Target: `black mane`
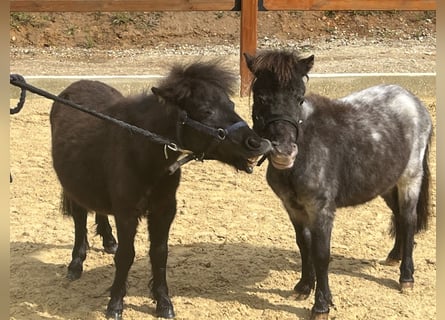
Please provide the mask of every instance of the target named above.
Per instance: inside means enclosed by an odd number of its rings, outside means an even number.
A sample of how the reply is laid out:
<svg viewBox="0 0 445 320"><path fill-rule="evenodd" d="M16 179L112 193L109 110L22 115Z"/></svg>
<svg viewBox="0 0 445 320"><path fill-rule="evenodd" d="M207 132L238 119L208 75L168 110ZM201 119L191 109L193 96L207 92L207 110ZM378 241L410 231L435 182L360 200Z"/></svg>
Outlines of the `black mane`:
<svg viewBox="0 0 445 320"><path fill-rule="evenodd" d="M159 85L160 90L169 92L169 96L174 97L178 100L189 97L195 87L202 91L209 87L217 87L232 96L235 92L235 86L237 78L235 74L224 68L219 60L215 60L207 62L194 62L193 64L185 65L178 64L174 65L168 75Z"/></svg>
<svg viewBox="0 0 445 320"><path fill-rule="evenodd" d="M300 78L302 74L307 77L306 71L303 70L298 62L302 59L300 55L296 53L283 50L268 50L261 52L256 55L251 67L254 74L257 74L262 71L268 71L274 75L280 86L287 86L293 79Z"/></svg>

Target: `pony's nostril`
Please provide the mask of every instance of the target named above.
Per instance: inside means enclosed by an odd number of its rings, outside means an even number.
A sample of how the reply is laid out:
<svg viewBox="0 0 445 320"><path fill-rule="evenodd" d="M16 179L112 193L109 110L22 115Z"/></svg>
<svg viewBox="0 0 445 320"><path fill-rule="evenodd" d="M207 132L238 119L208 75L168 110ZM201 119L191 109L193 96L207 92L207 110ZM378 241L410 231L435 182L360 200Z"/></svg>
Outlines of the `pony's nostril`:
<svg viewBox="0 0 445 320"><path fill-rule="evenodd" d="M261 148L262 144L261 145L261 140L254 137L248 137L245 142L247 147L252 150L257 150Z"/></svg>

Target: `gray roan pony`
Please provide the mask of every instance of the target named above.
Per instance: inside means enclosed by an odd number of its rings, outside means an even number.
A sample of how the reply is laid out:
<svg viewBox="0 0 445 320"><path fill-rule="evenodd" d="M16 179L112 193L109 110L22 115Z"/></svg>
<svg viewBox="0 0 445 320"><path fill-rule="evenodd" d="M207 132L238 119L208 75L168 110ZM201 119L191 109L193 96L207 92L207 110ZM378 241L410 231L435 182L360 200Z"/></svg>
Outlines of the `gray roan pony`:
<svg viewBox="0 0 445 320"><path fill-rule="evenodd" d="M53 165L63 189L63 209L73 217L75 225L75 242L68 274L69 278L75 279L81 276L87 248L86 222L88 210L104 215L114 214L117 229L118 247L114 257L116 270L107 308L107 316L121 319L128 273L135 257L134 240L139 219L147 215L150 245L149 252L152 273L151 290L156 303L156 317L171 318L175 316L173 306L169 297L166 276L169 231L176 212L176 193L180 180L180 168L172 173L168 169L177 163L181 153L133 132L56 102L51 109L52 149ZM240 170L250 173L254 165L254 159L270 150L270 142L259 137L234 110L234 104L230 99L236 79L235 75L223 68L221 64L211 61L174 66L167 77L156 87L152 88L152 94L144 93L137 96L124 97L106 84L97 81L81 80L67 87L59 96L73 102L88 107L176 142L178 146L195 154L201 159L216 159Z"/></svg>
<svg viewBox="0 0 445 320"><path fill-rule="evenodd" d="M429 173L427 161L432 125L429 113L419 100L408 91L396 85L378 85L335 100L313 94L305 95L305 80L314 62L314 56L303 58L292 52L271 50L258 53L255 57L245 54L248 67L254 75L252 87L253 97L253 129L261 136L272 141L273 149L268 156L267 182L282 202L295 229L297 244L300 250L302 265L301 280L293 287L299 299L306 299L315 287L315 303L312 309L312 319L327 319L332 298L328 282L328 267L330 259L330 242L333 223L336 208L361 204L381 195L393 213L393 231L395 243L387 258L387 263L397 263L401 260L399 281L402 289L413 287L413 258L414 234L426 228L429 212Z"/></svg>

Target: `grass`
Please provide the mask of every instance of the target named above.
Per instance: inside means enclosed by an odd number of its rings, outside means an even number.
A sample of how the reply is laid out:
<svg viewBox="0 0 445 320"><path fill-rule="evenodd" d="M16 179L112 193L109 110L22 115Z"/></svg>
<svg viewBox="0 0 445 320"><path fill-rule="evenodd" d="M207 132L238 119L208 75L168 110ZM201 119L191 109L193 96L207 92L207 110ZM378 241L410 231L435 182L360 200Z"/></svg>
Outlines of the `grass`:
<svg viewBox="0 0 445 320"><path fill-rule="evenodd" d="M113 25L123 25L128 24L133 22L133 20L132 15L128 12L120 12L115 14L114 14L110 17L112 26Z"/></svg>
<svg viewBox="0 0 445 320"><path fill-rule="evenodd" d="M85 49L90 49L95 47L96 46L96 42L95 41L91 36L87 35L85 38L84 43L83 41L82 47L87 48Z"/></svg>
<svg viewBox="0 0 445 320"><path fill-rule="evenodd" d="M16 29L23 25L33 25L34 18L31 14L27 13L19 12L14 12L10 14L10 27Z"/></svg>

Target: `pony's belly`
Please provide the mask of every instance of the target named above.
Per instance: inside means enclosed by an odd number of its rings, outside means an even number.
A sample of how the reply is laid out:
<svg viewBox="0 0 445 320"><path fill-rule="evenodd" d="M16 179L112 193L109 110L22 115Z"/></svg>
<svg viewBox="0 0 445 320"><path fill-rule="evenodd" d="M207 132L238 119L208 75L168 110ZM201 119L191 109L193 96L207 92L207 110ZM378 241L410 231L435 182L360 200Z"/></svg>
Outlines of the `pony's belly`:
<svg viewBox="0 0 445 320"><path fill-rule="evenodd" d="M73 185L70 183L63 183L61 179L62 187L67 195L81 206L90 211L102 212L107 213L111 213L111 204L107 195L105 192L100 192L101 188L97 188L83 187L80 191L77 186Z"/></svg>
<svg viewBox="0 0 445 320"><path fill-rule="evenodd" d="M87 209L102 212L106 212L110 210L110 203L107 191L108 189L106 184L104 183L105 179L93 173L96 169L89 167L85 167L78 165L70 165L70 163L64 162L62 160L62 165L58 166L58 162L55 158L54 163L54 168L64 191L68 195L80 205Z"/></svg>

